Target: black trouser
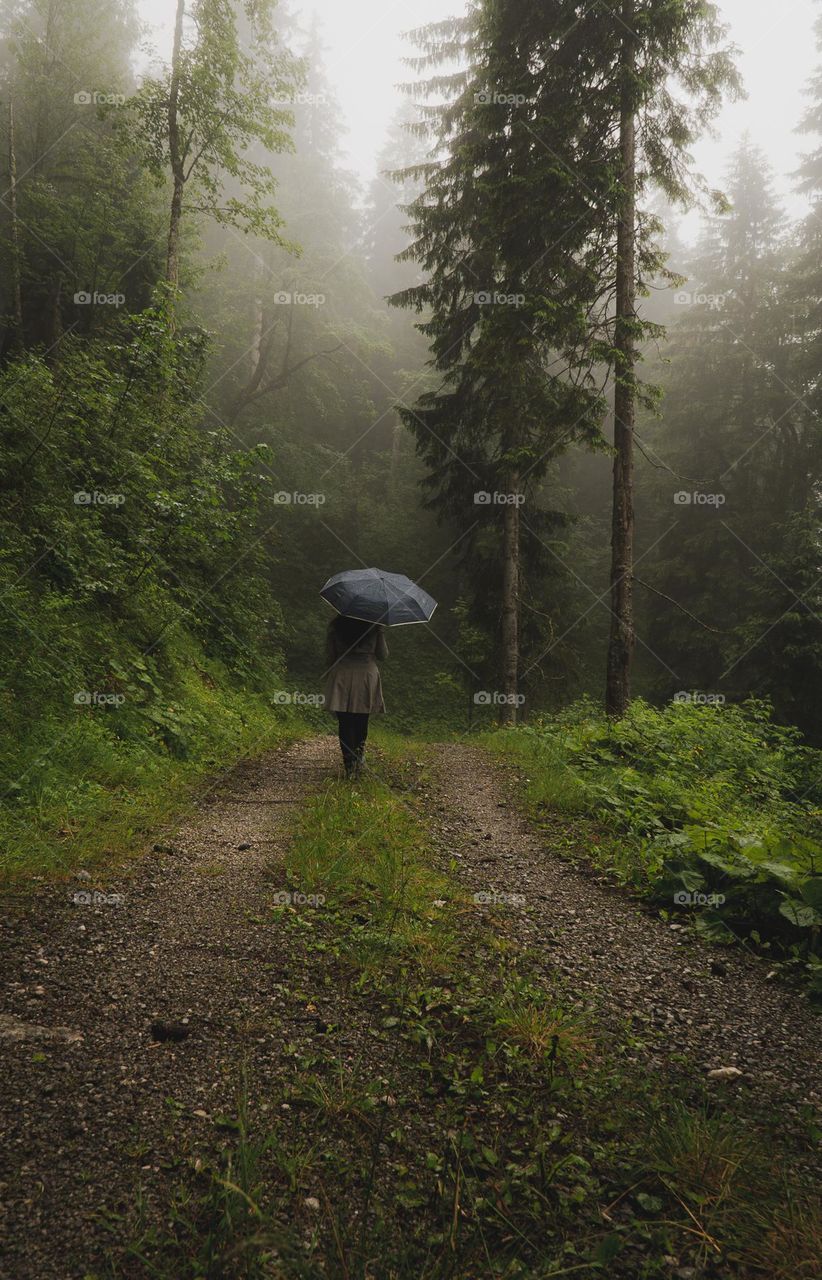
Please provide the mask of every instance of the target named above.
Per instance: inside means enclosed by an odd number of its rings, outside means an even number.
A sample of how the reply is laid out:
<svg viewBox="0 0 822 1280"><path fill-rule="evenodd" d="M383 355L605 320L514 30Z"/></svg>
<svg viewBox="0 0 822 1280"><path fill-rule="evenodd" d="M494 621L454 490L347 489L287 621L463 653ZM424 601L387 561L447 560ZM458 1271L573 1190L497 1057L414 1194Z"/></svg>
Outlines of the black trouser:
<svg viewBox="0 0 822 1280"><path fill-rule="evenodd" d="M369 715L365 713L336 712L339 724L339 737L342 754L347 769L353 767L361 758L361 754L367 740Z"/></svg>

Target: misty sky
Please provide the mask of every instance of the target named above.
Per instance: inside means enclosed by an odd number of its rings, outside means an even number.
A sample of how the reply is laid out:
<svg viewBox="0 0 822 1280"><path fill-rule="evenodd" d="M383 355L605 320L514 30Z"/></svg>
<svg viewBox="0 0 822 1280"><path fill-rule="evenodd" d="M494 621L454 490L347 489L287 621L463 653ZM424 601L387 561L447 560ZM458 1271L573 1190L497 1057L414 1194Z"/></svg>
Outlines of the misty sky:
<svg viewBox="0 0 822 1280"><path fill-rule="evenodd" d="M804 202L791 195L790 172L811 140L793 132L807 101L803 92L818 58L813 37L814 15L822 9L819 0L785 0L775 5L769 0L720 0L720 9L741 52L738 61L750 97L725 108L718 122L719 139L702 141L695 152L698 166L713 185L720 185L725 159L746 128L765 152L775 170L778 186L792 215L804 212ZM394 86L410 76L400 60L411 48L401 35L413 28L462 10L461 0L333 0L292 0L291 8L308 23L316 12L325 34L327 70L338 97L347 129L348 164L367 182L375 171L375 156L383 140L385 126L401 97ZM174 0L138 0L142 15L155 31L160 52L168 53Z"/></svg>

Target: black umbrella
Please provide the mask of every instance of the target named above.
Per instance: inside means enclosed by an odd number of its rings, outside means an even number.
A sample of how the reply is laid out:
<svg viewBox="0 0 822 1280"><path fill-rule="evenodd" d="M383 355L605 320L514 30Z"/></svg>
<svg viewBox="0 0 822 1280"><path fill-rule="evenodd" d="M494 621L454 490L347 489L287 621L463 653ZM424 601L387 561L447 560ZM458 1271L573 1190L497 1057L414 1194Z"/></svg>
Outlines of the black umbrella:
<svg viewBox="0 0 822 1280"><path fill-rule="evenodd" d="M320 594L340 614L365 621L392 626L420 623L429 621L438 603L426 592L404 575L385 572L376 568L364 568L341 572L329 579Z"/></svg>

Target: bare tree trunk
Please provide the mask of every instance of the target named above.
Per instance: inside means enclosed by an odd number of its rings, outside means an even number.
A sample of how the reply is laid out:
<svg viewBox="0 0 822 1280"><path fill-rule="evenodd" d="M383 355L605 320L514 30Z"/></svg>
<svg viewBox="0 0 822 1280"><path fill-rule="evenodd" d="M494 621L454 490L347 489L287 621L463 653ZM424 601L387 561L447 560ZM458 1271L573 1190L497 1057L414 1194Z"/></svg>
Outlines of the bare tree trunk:
<svg viewBox="0 0 822 1280"><path fill-rule="evenodd" d="M249 353L250 361L249 377L252 378L262 359L262 351L264 327L264 311L262 297L263 284L262 279L262 267L261 263L255 263L254 282L254 289L252 301L252 345Z"/></svg>
<svg viewBox="0 0 822 1280"><path fill-rule="evenodd" d="M185 183L184 164L180 137L179 116L180 68L185 0L177 0L174 41L173 47L168 110L168 132L169 154L173 185L167 248L166 281L175 288L179 285L179 247L183 197Z"/></svg>
<svg viewBox="0 0 822 1280"><path fill-rule="evenodd" d="M614 442L612 532L612 552L610 578L611 625L607 661L605 705L607 716L619 718L627 711L631 693L631 671L635 641L632 592L634 521L633 490L633 454L635 411L635 393L633 375L636 358L634 331L635 303L636 127L633 84L635 71L634 0L623 0L622 19L626 34L623 38L620 131L622 193L617 232L615 348L616 352L616 375L614 405Z"/></svg>
<svg viewBox="0 0 822 1280"><path fill-rule="evenodd" d="M518 501L510 501L505 505L503 536L502 644L503 678L503 693L506 699L502 706L500 718L504 724L516 724L519 665L519 601L520 579L520 509ZM519 496L519 473L513 473L510 478L510 496Z"/></svg>
<svg viewBox="0 0 822 1280"><path fill-rule="evenodd" d="M33 162L29 170L31 174L37 174L50 148L48 137L50 120L46 120L49 110L49 95L45 92L37 94L37 101L34 136ZM57 18L57 5L55 0L49 0L42 36L38 41L42 47L43 59L42 75L44 83L49 84L52 80L52 71L55 64L54 50L54 35Z"/></svg>
<svg viewBox="0 0 822 1280"><path fill-rule="evenodd" d="M394 424L392 434L392 445L390 463L390 483L392 491L395 491L398 476L401 451L401 446L403 431L403 426L401 420L397 418Z"/></svg>
<svg viewBox="0 0 822 1280"><path fill-rule="evenodd" d="M50 292L48 316L48 364L56 364L60 354L59 349L63 335L62 310L62 294L63 282L62 273L58 272L54 279Z"/></svg>
<svg viewBox="0 0 822 1280"><path fill-rule="evenodd" d="M17 172L14 106L10 100L9 107L9 204L11 224L12 292L12 308L14 332L12 342L12 347L20 347L23 342L23 330L20 245L17 205Z"/></svg>

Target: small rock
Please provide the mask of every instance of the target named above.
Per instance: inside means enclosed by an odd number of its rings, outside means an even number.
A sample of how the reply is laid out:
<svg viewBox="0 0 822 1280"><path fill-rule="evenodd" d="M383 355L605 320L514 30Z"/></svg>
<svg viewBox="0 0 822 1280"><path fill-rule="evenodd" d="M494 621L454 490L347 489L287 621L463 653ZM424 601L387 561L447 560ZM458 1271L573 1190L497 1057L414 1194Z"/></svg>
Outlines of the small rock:
<svg viewBox="0 0 822 1280"><path fill-rule="evenodd" d="M315 1212L320 1210L320 1203L318 1199L314 1197L308 1197L303 1200L305 1207Z"/></svg>
<svg viewBox="0 0 822 1280"><path fill-rule="evenodd" d="M190 1033L190 1027L183 1023L160 1020L154 1020L151 1024L151 1035L154 1040L160 1042L179 1042L187 1038Z"/></svg>
<svg viewBox="0 0 822 1280"><path fill-rule="evenodd" d="M10 1015L0 1014L0 1040L8 1040L13 1042L36 1041L61 1041L67 1043L76 1043L84 1039L81 1032L62 1026L48 1027L26 1023Z"/></svg>
<svg viewBox="0 0 822 1280"><path fill-rule="evenodd" d="M742 1076L743 1072L739 1068L730 1066L712 1069L707 1072L707 1079L722 1082L735 1080Z"/></svg>
<svg viewBox="0 0 822 1280"><path fill-rule="evenodd" d="M92 877L90 873L84 869L80 869L76 874L78 879L86 881L90 881Z"/></svg>
<svg viewBox="0 0 822 1280"><path fill-rule="evenodd" d="M240 851L244 851L252 848L252 843L246 841L238 844L237 849Z"/></svg>

